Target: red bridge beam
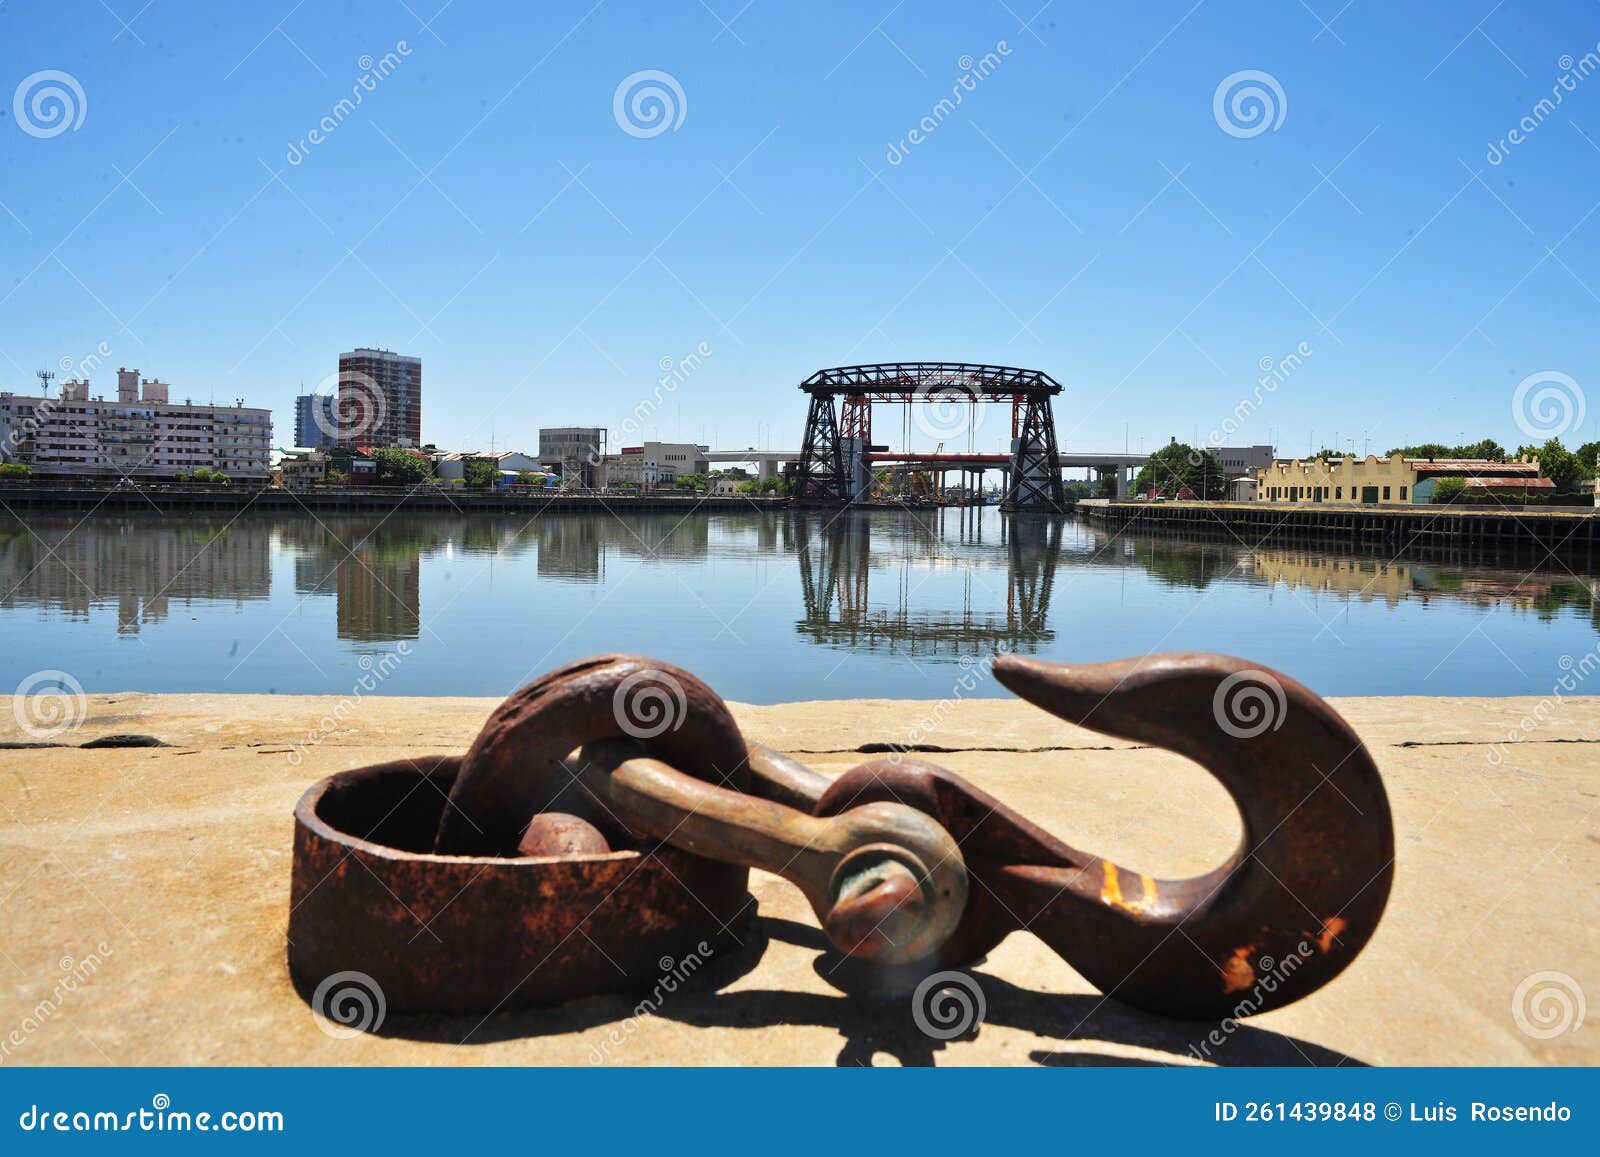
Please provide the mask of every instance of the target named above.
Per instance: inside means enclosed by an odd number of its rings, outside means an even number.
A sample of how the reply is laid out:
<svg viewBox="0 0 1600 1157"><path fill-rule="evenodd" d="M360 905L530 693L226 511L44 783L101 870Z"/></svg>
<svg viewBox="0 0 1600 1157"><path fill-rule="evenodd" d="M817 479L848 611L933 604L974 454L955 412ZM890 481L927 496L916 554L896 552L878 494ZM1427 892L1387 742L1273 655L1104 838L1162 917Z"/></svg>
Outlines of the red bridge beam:
<svg viewBox="0 0 1600 1157"><path fill-rule="evenodd" d="M867 462L909 462L939 465L963 465L1006 466L1012 461L1009 454L887 452L865 454Z"/></svg>

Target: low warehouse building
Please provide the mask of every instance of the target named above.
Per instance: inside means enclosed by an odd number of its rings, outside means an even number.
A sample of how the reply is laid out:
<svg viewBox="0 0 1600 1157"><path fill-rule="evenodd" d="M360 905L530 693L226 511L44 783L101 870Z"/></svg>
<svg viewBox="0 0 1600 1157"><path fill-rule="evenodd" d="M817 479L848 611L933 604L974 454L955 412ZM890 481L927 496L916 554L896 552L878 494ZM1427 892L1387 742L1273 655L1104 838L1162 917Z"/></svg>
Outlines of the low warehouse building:
<svg viewBox="0 0 1600 1157"><path fill-rule="evenodd" d="M1438 459L1406 458L1398 454L1383 459L1376 456L1282 461L1275 461L1257 473L1256 501L1274 503L1430 504L1441 481L1458 478L1465 488L1479 496L1476 501L1492 500L1510 504L1546 500L1556 487L1551 480L1541 477L1538 458L1499 462L1477 459Z"/></svg>

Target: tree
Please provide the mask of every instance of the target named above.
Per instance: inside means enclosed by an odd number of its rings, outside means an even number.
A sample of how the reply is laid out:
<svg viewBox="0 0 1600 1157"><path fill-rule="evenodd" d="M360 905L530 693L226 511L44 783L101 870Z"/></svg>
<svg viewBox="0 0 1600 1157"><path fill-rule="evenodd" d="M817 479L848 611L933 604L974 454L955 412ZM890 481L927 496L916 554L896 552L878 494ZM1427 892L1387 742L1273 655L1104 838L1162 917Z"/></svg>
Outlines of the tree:
<svg viewBox="0 0 1600 1157"><path fill-rule="evenodd" d="M21 481L29 479L32 473L31 466L21 463L0 463L0 481Z"/></svg>
<svg viewBox="0 0 1600 1157"><path fill-rule="evenodd" d="M1226 494L1226 476L1219 460L1209 450L1197 449L1174 440L1166 446L1151 454L1137 476L1134 487L1142 493L1161 486L1168 497L1173 498L1185 485L1203 499L1220 499Z"/></svg>
<svg viewBox="0 0 1600 1157"><path fill-rule="evenodd" d="M1518 448L1519 457L1538 457L1542 475L1554 482L1558 494L1577 490L1584 477L1578 457L1566 449L1559 438L1551 438L1541 446L1526 445Z"/></svg>
<svg viewBox="0 0 1600 1157"><path fill-rule="evenodd" d="M1504 447L1493 439L1484 439L1477 442L1454 446L1441 443L1427 443L1390 449L1387 456L1398 454L1407 458L1438 459L1480 459L1490 461L1504 461L1507 456Z"/></svg>
<svg viewBox="0 0 1600 1157"><path fill-rule="evenodd" d="M377 482L385 484L413 484L425 481L432 475L431 466L427 460L418 454L400 448L378 448L371 452L376 466Z"/></svg>
<svg viewBox="0 0 1600 1157"><path fill-rule="evenodd" d="M1405 458L1446 459L1458 457L1453 447L1440 443L1425 443L1416 445L1391 448L1384 457L1392 457L1397 454Z"/></svg>
<svg viewBox="0 0 1600 1157"><path fill-rule="evenodd" d="M1458 448L1461 452L1459 456L1463 458L1478 459L1500 462L1504 461L1507 456L1504 447L1493 439L1484 439L1479 442L1463 446Z"/></svg>
<svg viewBox="0 0 1600 1157"><path fill-rule="evenodd" d="M1595 479L1597 472L1597 457L1600 457L1600 441L1590 441L1580 446L1573 452L1582 473L1582 477L1586 479Z"/></svg>
<svg viewBox="0 0 1600 1157"><path fill-rule="evenodd" d="M1448 477L1437 480L1430 500L1431 504L1448 504L1460 500L1466 489L1465 481L1458 477Z"/></svg>
<svg viewBox="0 0 1600 1157"><path fill-rule="evenodd" d="M463 478L466 486L484 489L492 488L495 484L498 476L497 464L491 461L482 459L474 459L466 462L463 469Z"/></svg>

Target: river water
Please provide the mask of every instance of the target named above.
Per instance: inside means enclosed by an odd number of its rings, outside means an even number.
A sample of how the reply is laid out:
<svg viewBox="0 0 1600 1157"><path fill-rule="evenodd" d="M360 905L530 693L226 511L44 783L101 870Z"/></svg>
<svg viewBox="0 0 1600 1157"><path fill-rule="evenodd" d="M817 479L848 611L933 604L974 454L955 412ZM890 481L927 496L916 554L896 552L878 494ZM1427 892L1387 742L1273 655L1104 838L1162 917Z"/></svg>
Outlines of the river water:
<svg viewBox="0 0 1600 1157"><path fill-rule="evenodd" d="M799 699L1003 694L981 661L1001 649L1067 661L1096 661L1162 650L1221 650L1285 671L1323 694L1547 695L1600 644L1595 577L1552 563L1546 570L1296 547L1243 548L1238 542L1111 536L1082 522L1008 518L993 509L848 514L550 515L539 517L179 518L111 516L0 518L0 691L9 692L43 670L65 672L89 692L174 691L502 695L551 667L590 654L623 649L688 666L728 698L759 703Z"/></svg>

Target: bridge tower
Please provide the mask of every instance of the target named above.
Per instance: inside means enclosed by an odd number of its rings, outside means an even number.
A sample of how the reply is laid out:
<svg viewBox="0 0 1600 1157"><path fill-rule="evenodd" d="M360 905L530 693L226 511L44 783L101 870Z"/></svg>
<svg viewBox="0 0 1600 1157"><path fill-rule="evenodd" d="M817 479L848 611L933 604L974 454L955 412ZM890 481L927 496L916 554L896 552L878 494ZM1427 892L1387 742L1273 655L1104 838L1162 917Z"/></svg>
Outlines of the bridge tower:
<svg viewBox="0 0 1600 1157"><path fill-rule="evenodd" d="M1066 505L1050 398L1062 392L1061 385L1042 372L1003 366L937 362L904 362L841 367L818 371L800 385L811 399L794 492L797 502L841 505L860 502L869 491L873 463L927 461L935 471L1008 467L1004 509L1059 513ZM872 444L872 404L887 404L973 407L979 402L1012 406L1011 455L981 454L970 446L966 452L919 454L904 446L898 454ZM835 398L842 399L842 419L835 406Z"/></svg>
<svg viewBox="0 0 1600 1157"><path fill-rule="evenodd" d="M1008 510L1059 511L1064 508L1064 490L1053 418L1048 395L1031 394L1017 396L1013 406L1013 429L1011 463L1007 478L1007 492L1001 507Z"/></svg>
<svg viewBox="0 0 1600 1157"><path fill-rule="evenodd" d="M795 495L797 499L827 502L848 503L852 498L832 395L817 393L812 395L796 478Z"/></svg>

